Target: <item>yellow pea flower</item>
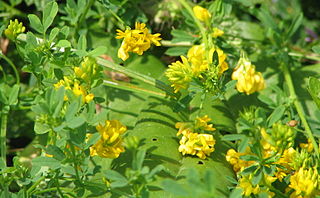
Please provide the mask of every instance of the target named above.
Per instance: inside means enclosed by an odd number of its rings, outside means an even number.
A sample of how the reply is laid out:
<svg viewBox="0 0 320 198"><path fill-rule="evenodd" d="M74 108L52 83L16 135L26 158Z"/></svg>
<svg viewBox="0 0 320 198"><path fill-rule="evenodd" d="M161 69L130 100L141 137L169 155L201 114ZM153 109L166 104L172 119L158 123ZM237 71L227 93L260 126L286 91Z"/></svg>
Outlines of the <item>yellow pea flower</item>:
<svg viewBox="0 0 320 198"><path fill-rule="evenodd" d="M296 190L290 195L290 198L299 198L297 197L311 198L315 197L315 195L320 193L320 184L319 186L320 177L319 175L316 167L307 169L305 169L302 167L297 171L290 177L290 181L289 188Z"/></svg>
<svg viewBox="0 0 320 198"><path fill-rule="evenodd" d="M199 157L201 159L206 159L206 157L210 155L214 150L215 140L212 135L208 134L189 133L185 133L187 134L183 135L180 141L180 145L178 149L183 155L189 154L190 155L195 155Z"/></svg>
<svg viewBox="0 0 320 198"><path fill-rule="evenodd" d="M123 144L123 140L121 136L127 129L126 126L122 125L118 120L106 120L104 125L99 124L96 128L100 134L101 138L97 143L90 147L90 155L93 156L97 155L101 157L110 158L115 158L119 157L120 153L125 151Z"/></svg>
<svg viewBox="0 0 320 198"><path fill-rule="evenodd" d="M224 33L225 32L220 29L215 27L214 29L213 27L213 30L212 37L215 38L222 36Z"/></svg>
<svg viewBox="0 0 320 198"><path fill-rule="evenodd" d="M211 15L207 9L197 5L198 6L194 6L193 8L193 12L196 18L197 18L201 21L205 21L211 18Z"/></svg>
<svg viewBox="0 0 320 198"><path fill-rule="evenodd" d="M237 81L236 87L239 92L243 92L249 95L253 93L261 90L265 88L265 83L261 73L255 71L255 66L251 64L251 63L248 59L243 56L243 57L240 58L237 66L234 70L233 74L232 75L232 79Z"/></svg>
<svg viewBox="0 0 320 198"><path fill-rule="evenodd" d="M182 56L181 55L182 62L178 61L177 60L174 64L173 62L166 71L165 74L168 77L169 81L173 84L171 85L174 89L175 94L176 93L181 89L187 89L188 87L188 85L192 78L192 71L190 66L186 57Z"/></svg>
<svg viewBox="0 0 320 198"><path fill-rule="evenodd" d="M17 36L21 33L25 32L25 28L22 23L23 22L18 23L20 22L16 19L14 21L10 20L9 26L7 28L4 32L7 37L12 40L15 40Z"/></svg>
<svg viewBox="0 0 320 198"><path fill-rule="evenodd" d="M161 45L159 41L161 40L160 35L159 33L155 34L151 34L149 33L147 27L146 29L146 24L137 22L135 24L135 29L131 30L132 29L127 29L124 31L118 29L116 39L123 39L121 46L118 51L118 57L122 59L124 61L129 58L129 52L137 53L138 55L142 55L144 51L148 50L151 46L151 44L153 44L157 46Z"/></svg>

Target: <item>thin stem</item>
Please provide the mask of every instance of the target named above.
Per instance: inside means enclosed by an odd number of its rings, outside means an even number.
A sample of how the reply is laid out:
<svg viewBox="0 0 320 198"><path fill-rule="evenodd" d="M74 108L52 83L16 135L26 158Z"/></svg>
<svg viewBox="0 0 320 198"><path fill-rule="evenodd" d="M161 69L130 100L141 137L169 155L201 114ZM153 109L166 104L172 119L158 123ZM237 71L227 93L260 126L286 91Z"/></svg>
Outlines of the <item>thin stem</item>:
<svg viewBox="0 0 320 198"><path fill-rule="evenodd" d="M302 123L305 128L305 130L307 137L309 137L312 143L315 150L317 156L319 157L319 149L317 144L315 140L310 127L306 119L305 112L304 112L301 104L297 97L294 87L291 75L289 70L287 64L283 63L281 64L283 69L284 75L285 80L288 87L290 96L293 100L294 101L294 105L297 111Z"/></svg>
<svg viewBox="0 0 320 198"><path fill-rule="evenodd" d="M183 42L172 43L171 41L166 40L162 40L161 42L160 40L161 46L166 47L174 47L176 46L181 47L179 46L184 47L191 47L192 45L192 43L190 42L185 41Z"/></svg>
<svg viewBox="0 0 320 198"><path fill-rule="evenodd" d="M27 195L31 195L32 191L42 182L45 178L43 175L39 180L34 183L27 191Z"/></svg>
<svg viewBox="0 0 320 198"><path fill-rule="evenodd" d="M109 80L105 80L103 81L106 86L112 87L129 91L133 91L134 92L146 94L162 98L165 98L166 96L166 94L165 94L150 90L135 86L129 83L120 82L118 81Z"/></svg>
<svg viewBox="0 0 320 198"><path fill-rule="evenodd" d="M65 197L64 196L60 188L59 179L58 180L59 171L57 171L55 177L55 181L57 188L57 190L61 197Z"/></svg>
<svg viewBox="0 0 320 198"><path fill-rule="evenodd" d="M190 5L184 0L178 0L187 10L189 13L193 18L200 31L203 41L204 45L205 43L205 48L207 49L209 48L208 44L208 41L206 31L203 25L198 19L199 18L196 18Z"/></svg>
<svg viewBox="0 0 320 198"><path fill-rule="evenodd" d="M114 12L110 9L109 8L109 12L120 22L120 27L121 29L125 29L125 22Z"/></svg>
<svg viewBox="0 0 320 198"><path fill-rule="evenodd" d="M177 96L179 95L174 93L172 88L166 84L161 81L134 71L111 62L107 60L101 58L97 58L97 63L101 65L111 69L125 74L129 76L142 81L153 86L162 90L166 92L167 94L176 98L179 97Z"/></svg>
<svg viewBox="0 0 320 198"><path fill-rule="evenodd" d="M57 187L54 187L46 189L39 191L38 191L32 194L40 194L53 191L58 191ZM59 186L60 190L67 192L65 193L68 194L72 196L72 197L76 197L75 195L70 192L71 191L72 191L71 189L67 188L60 187Z"/></svg>
<svg viewBox="0 0 320 198"><path fill-rule="evenodd" d="M10 59L5 56L1 51L0 53L0 57L2 57L5 61L9 63L9 64L12 68L15 74L16 78L16 83L19 84L20 82L20 77L18 71L16 67Z"/></svg>
<svg viewBox="0 0 320 198"><path fill-rule="evenodd" d="M2 108L1 119L1 128L0 139L1 157L3 161L6 167L6 134L7 124L8 112L3 112L7 110L3 109Z"/></svg>
<svg viewBox="0 0 320 198"><path fill-rule="evenodd" d="M76 158L76 154L75 151L76 153L74 146L70 141L69 143L73 157L74 157L74 161L73 166L76 174L76 178L81 185L82 185L82 181L79 175L79 172L77 166L78 166Z"/></svg>
<svg viewBox="0 0 320 198"><path fill-rule="evenodd" d="M7 141L6 143L7 137L7 124L8 120L9 106L4 106L1 113L1 126L0 139L1 157L5 166L7 166Z"/></svg>
<svg viewBox="0 0 320 198"><path fill-rule="evenodd" d="M86 6L84 11L80 17L78 23L76 25L76 30L80 29L79 28L79 25L81 25L85 19L86 16L90 8L94 2L94 0L89 0L89 1Z"/></svg>

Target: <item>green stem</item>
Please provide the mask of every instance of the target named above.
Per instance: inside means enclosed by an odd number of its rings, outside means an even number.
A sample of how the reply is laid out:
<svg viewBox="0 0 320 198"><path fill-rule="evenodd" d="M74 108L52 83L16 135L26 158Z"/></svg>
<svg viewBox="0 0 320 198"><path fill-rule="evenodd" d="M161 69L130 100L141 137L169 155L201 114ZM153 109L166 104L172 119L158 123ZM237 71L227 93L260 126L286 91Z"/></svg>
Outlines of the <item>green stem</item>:
<svg viewBox="0 0 320 198"><path fill-rule="evenodd" d="M71 150L74 160L73 166L76 174L76 178L80 184L81 186L82 184L82 180L81 180L77 166L78 166L76 156L76 152L74 146L70 141L69 143Z"/></svg>
<svg viewBox="0 0 320 198"><path fill-rule="evenodd" d="M79 32L78 29L79 29L79 25L81 25L85 19L86 16L89 10L94 2L94 0L89 0L89 1L86 6L84 11L81 15L79 19L77 24L76 25L76 29L77 31L75 32Z"/></svg>
<svg viewBox="0 0 320 198"><path fill-rule="evenodd" d="M27 195L30 196L31 195L33 190L42 182L45 178L43 175L39 180L34 183L27 191Z"/></svg>
<svg viewBox="0 0 320 198"><path fill-rule="evenodd" d="M166 47L177 47L175 46L181 47L179 46L184 47L191 47L193 44L190 42L185 41L183 42L172 43L171 41L166 40L162 40L161 42L160 40L161 46Z"/></svg>
<svg viewBox="0 0 320 198"><path fill-rule="evenodd" d="M8 112L4 112L7 110L3 109L2 108L1 119L1 128L0 139L1 157L6 168L6 134L7 124Z"/></svg>
<svg viewBox="0 0 320 198"><path fill-rule="evenodd" d="M287 54L289 54L289 56L292 56L305 58L310 60L319 61L320 61L320 56L316 55L313 56L311 55L302 54L297 52L291 52Z"/></svg>
<svg viewBox="0 0 320 198"><path fill-rule="evenodd" d="M209 49L207 36L205 27L203 25L194 14L192 9L190 5L184 0L178 0L187 10L189 13L193 18L200 31L203 41L204 45L205 43L205 48L206 48L208 52L209 50L207 49Z"/></svg>
<svg viewBox="0 0 320 198"><path fill-rule="evenodd" d="M294 101L294 105L297 111L303 125L304 126L307 137L309 137L312 143L315 150L317 156L319 157L319 149L317 144L315 140L310 127L306 119L305 112L304 112L301 104L296 94L293 83L291 75L289 70L287 64L283 63L281 65L283 69L284 75L285 80L288 87L290 96L293 100Z"/></svg>
<svg viewBox="0 0 320 198"><path fill-rule="evenodd" d="M53 191L58 191L57 187L51 187L53 188L49 188L44 190L38 191L32 194L35 194L33 195L40 194ZM61 191L62 190L66 192L66 194L72 195L70 196L75 197L76 197L75 195L71 193L72 190L68 188L59 187Z"/></svg>
<svg viewBox="0 0 320 198"><path fill-rule="evenodd" d="M59 179L58 180L59 171L57 171L55 177L55 181L57 188L57 190L61 197L63 198L64 196L60 188Z"/></svg>
<svg viewBox="0 0 320 198"><path fill-rule="evenodd" d="M174 93L172 88L166 84L161 81L134 71L106 60L102 58L97 58L97 63L101 65L111 69L125 74L129 76L142 81L153 86L162 90L166 92L167 94L176 98L179 97L177 96L179 95Z"/></svg>
<svg viewBox="0 0 320 198"><path fill-rule="evenodd" d="M109 10L109 11L116 19L117 20L120 22L120 29L124 30L125 28L125 23L115 12L110 9Z"/></svg>
<svg viewBox="0 0 320 198"><path fill-rule="evenodd" d="M150 90L135 86L129 83L122 82L110 80L105 80L103 81L106 86L112 87L129 91L133 91L139 93L150 95L162 98L165 98L166 96L166 94L165 94Z"/></svg>
<svg viewBox="0 0 320 198"><path fill-rule="evenodd" d="M5 56L1 51L0 53L0 57L4 59L5 61L9 63L9 64L12 68L15 74L16 78L16 83L19 84L20 82L20 76L16 67L10 59Z"/></svg>

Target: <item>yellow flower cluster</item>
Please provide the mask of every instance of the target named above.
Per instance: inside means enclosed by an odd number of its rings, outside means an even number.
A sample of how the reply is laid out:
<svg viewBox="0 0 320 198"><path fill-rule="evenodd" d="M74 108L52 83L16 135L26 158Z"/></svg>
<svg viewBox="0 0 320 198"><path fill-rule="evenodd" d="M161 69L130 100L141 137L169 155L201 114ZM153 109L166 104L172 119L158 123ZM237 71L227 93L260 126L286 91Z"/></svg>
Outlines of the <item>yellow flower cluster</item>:
<svg viewBox="0 0 320 198"><path fill-rule="evenodd" d="M90 147L90 155L93 156L97 155L101 157L110 158L115 158L119 157L120 153L125 151L123 144L123 140L121 136L127 129L126 126L122 125L118 120L106 120L104 125L99 124L96 128L100 134L101 136L100 141L99 139L97 143Z"/></svg>
<svg viewBox="0 0 320 198"><path fill-rule="evenodd" d="M255 66L251 64L251 63L248 59L243 56L239 59L239 61L232 75L232 79L237 81L236 87L239 92L243 92L247 94L248 95L261 90L265 88L265 83L261 73L255 71Z"/></svg>
<svg viewBox="0 0 320 198"><path fill-rule="evenodd" d="M250 150L248 148L245 153L241 153L237 152L233 149L229 149L227 152L226 156L226 160L232 165L233 169L236 173L240 171L240 172L244 170L247 167L253 164L255 162L253 161L247 161L240 159L240 156L246 155L250 152L246 152Z"/></svg>
<svg viewBox="0 0 320 198"><path fill-rule="evenodd" d="M272 198L275 194L276 193L270 192L269 188L266 187L262 188L258 184L254 185L253 185L251 181L252 181L253 175L251 174L247 175L249 176L244 176L239 179L239 183L238 188L240 188L243 190L242 195L248 197L252 194L259 194L264 192L267 193L268 197L268 198ZM271 182L275 181L269 178L265 178L265 180L269 183L273 183Z"/></svg>
<svg viewBox="0 0 320 198"><path fill-rule="evenodd" d="M208 122L212 120L206 115L202 117L197 117L194 124L186 123L184 122L180 122L176 123L176 128L180 129L179 130L177 134L177 136L181 135L182 133L182 137L180 141L180 145L178 149L183 155L189 154L190 155L195 155L202 159L204 159L211 154L214 150L215 140L211 134L197 133L193 131L213 131L216 129L212 127L212 124L208 124Z"/></svg>
<svg viewBox="0 0 320 198"><path fill-rule="evenodd" d="M25 31L25 27L23 26L22 22L18 23L20 22L16 19L14 21L10 20L9 26L7 28L4 32L7 37L12 40L15 40L18 35L19 34L24 32Z"/></svg>
<svg viewBox="0 0 320 198"><path fill-rule="evenodd" d="M211 17L211 15L207 9L197 5L193 7L193 12L196 18L200 20L201 21L206 21L210 19Z"/></svg>
<svg viewBox="0 0 320 198"><path fill-rule="evenodd" d="M180 145L178 149L183 155L189 154L190 155L195 155L199 157L200 159L204 159L211 154L214 150L215 139L214 139L212 135L208 134L189 133L184 135L183 135L180 141Z"/></svg>
<svg viewBox="0 0 320 198"><path fill-rule="evenodd" d="M259 194L260 192L260 186L258 185L253 186L251 182L252 178L252 175L247 176L249 177L242 177L239 181L239 185L238 185L243 191L243 193L242 194L246 196L250 196L252 194Z"/></svg>
<svg viewBox="0 0 320 198"><path fill-rule="evenodd" d="M218 28L213 28L213 30L212 37L215 38L222 36L224 33L225 32Z"/></svg>
<svg viewBox="0 0 320 198"><path fill-rule="evenodd" d="M313 168L305 169L302 167L297 171L290 177L290 181L289 188L296 190L292 194L291 192L290 198L312 198L316 196L316 195L320 195L320 177L316 168L315 167Z"/></svg>
<svg viewBox="0 0 320 198"><path fill-rule="evenodd" d="M61 80L55 84L54 85L55 88L57 89L63 86L66 90L72 90L73 93L77 96L82 96L83 102L89 103L89 102L93 100L94 96L94 94L90 93L88 93L84 87L85 86L80 85L78 81L76 80L74 80L74 81L65 76L63 80ZM63 98L66 100L68 100L68 97L66 96Z"/></svg>
<svg viewBox="0 0 320 198"><path fill-rule="evenodd" d="M135 24L135 29L131 30L132 29L126 29L125 31L117 30L117 34L116 38L119 39L123 39L121 46L118 51L118 57L122 59L124 61L129 58L129 56L128 52L132 52L138 54L138 55L142 55L144 51L148 50L151 46L151 44L153 44L157 46L161 45L159 41L161 40L160 35L159 33L155 34L151 34L149 33L147 27L146 29L146 24L137 22Z"/></svg>
<svg viewBox="0 0 320 198"><path fill-rule="evenodd" d="M216 47L215 48L211 48L209 52L209 56L207 58L204 44L201 45L194 45L188 50L187 57L181 56L182 61L177 61L171 64L165 73L175 90L176 93L181 89L187 89L192 78L198 78L202 79L203 78L202 74L210 69L210 65L212 64L213 56L215 52L218 54L218 63L219 61L218 68L218 76L228 69L228 65L226 61L226 54L220 49Z"/></svg>
<svg viewBox="0 0 320 198"><path fill-rule="evenodd" d="M79 78L83 80L88 84L92 84L90 83L96 78L99 73L98 74L99 69L98 65L96 61L96 59L89 57L85 57L83 61L81 63L80 67L74 67L74 72L77 78Z"/></svg>

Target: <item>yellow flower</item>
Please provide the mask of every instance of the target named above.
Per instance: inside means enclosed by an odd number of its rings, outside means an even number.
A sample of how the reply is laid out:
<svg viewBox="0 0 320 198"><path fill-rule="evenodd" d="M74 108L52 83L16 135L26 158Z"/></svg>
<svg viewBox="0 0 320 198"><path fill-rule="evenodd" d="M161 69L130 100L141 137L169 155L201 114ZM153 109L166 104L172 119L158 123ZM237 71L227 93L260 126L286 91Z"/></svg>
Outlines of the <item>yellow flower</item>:
<svg viewBox="0 0 320 198"><path fill-rule="evenodd" d="M190 48L187 55L188 59L188 60L191 64L192 71L194 76L199 77L201 77L201 73L209 69L209 64L213 64L212 63L214 52L217 52L218 56L218 60L216 60L220 63L218 65L219 69L219 73L220 75L225 71L228 69L228 65L226 61L226 55L222 50L217 47L214 47L209 50L209 62L207 59L204 45L200 45L195 45Z"/></svg>
<svg viewBox="0 0 320 198"><path fill-rule="evenodd" d="M146 24L137 22L135 24L135 29L131 30L132 29L126 29L124 32L120 30L117 30L117 34L116 38L119 39L123 39L121 46L118 51L118 57L125 61L129 56L128 52L131 52L139 54L137 55L142 55L144 51L148 50L151 46L151 44L153 44L157 46L161 45L159 41L161 40L160 35L159 33L155 34L151 34L149 33L147 27L146 29Z"/></svg>
<svg viewBox="0 0 320 198"><path fill-rule="evenodd" d="M305 198L311 198L315 197L316 194L320 193L319 190L320 186L319 184L320 178L316 167L306 170L302 167L290 177L290 182L289 187L295 190L290 196L290 198L302 197Z"/></svg>
<svg viewBox="0 0 320 198"><path fill-rule="evenodd" d="M188 60L191 64L191 67L193 75L197 77L200 77L200 74L208 69L209 67L208 61L206 60L205 55L206 54L204 45L194 45L189 49L187 54Z"/></svg>
<svg viewBox="0 0 320 198"><path fill-rule="evenodd" d="M309 153L311 153L312 152L314 148L312 143L310 138L309 140L308 138L308 142L306 143L301 143L299 144L300 148L304 149Z"/></svg>
<svg viewBox="0 0 320 198"><path fill-rule="evenodd" d="M83 102L89 103L89 102L93 100L94 96L94 94L90 93L89 95L84 87L85 86L80 85L79 82L70 80L69 77L64 76L64 79L59 81L58 83L54 84L54 87L57 89L61 87L62 85L67 90L72 90L73 93L77 96L82 96ZM64 99L64 100L68 100L68 98L65 94Z"/></svg>
<svg viewBox="0 0 320 198"><path fill-rule="evenodd" d="M183 155L189 154L190 155L195 155L199 157L200 159L204 159L211 154L214 150L215 139L214 139L212 135L208 134L204 134L192 133L191 132L184 135L183 135L180 141L180 145L178 149Z"/></svg>
<svg viewBox="0 0 320 198"><path fill-rule="evenodd" d="M24 32L25 31L25 27L23 26L22 22L18 23L20 22L16 19L14 21L10 20L9 26L7 28L4 32L7 37L12 40L15 40L18 35L19 34Z"/></svg>
<svg viewBox="0 0 320 198"><path fill-rule="evenodd" d="M239 92L243 92L247 94L248 95L261 90L265 88L265 83L261 73L255 71L255 66L251 64L251 62L244 57L241 57L236 68L234 70L232 77L233 80L237 80L237 84L236 87Z"/></svg>
<svg viewBox="0 0 320 198"><path fill-rule="evenodd" d="M216 38L222 36L224 33L225 32L218 28L213 28L213 30L212 37Z"/></svg>
<svg viewBox="0 0 320 198"><path fill-rule="evenodd" d="M226 61L225 61L227 57L226 55L220 48L216 47L216 48L210 50L209 56L210 55L209 59L212 61L213 59L213 55L215 51L217 52L219 61L218 67L219 65L219 73L220 75L225 71L228 69L228 65Z"/></svg>
<svg viewBox="0 0 320 198"><path fill-rule="evenodd" d="M73 90L72 88L73 93L77 96L82 96L82 98L84 102L88 103L93 100L94 96L91 92L91 94L87 94L87 92L84 87L77 82L75 82L73 86Z"/></svg>
<svg viewBox="0 0 320 198"><path fill-rule="evenodd" d="M247 167L253 164L255 162L253 161L247 161L240 159L240 155L241 156L248 154L250 152L248 152L249 150L247 149L246 153L240 153L234 150L234 149L230 149L227 151L226 160L233 166L233 170L236 172L242 171L243 170Z"/></svg>
<svg viewBox="0 0 320 198"><path fill-rule="evenodd" d="M277 167L277 171L275 172L275 176L280 180L278 181L282 181L285 176L290 173L294 170L293 167L293 162L296 155L296 152L294 148L291 147L285 150L284 151L281 157L276 163L284 167L285 168L281 168Z"/></svg>
<svg viewBox="0 0 320 198"><path fill-rule="evenodd" d="M211 15L208 10L202 7L197 5L198 6L194 6L193 9L194 14L196 18L197 18L201 21L205 21L209 19L210 19Z"/></svg>
<svg viewBox="0 0 320 198"><path fill-rule="evenodd" d="M190 126L190 123L184 122L177 122L175 126L175 127L179 129L179 130L176 135L179 136L180 134L185 135L192 132L192 126Z"/></svg>
<svg viewBox="0 0 320 198"><path fill-rule="evenodd" d="M213 126L212 124L208 124L209 121L211 121L211 118L208 117L208 115L206 115L202 117L197 117L195 121L195 127L196 131L198 129L208 131L212 131L217 130L211 126Z"/></svg>
<svg viewBox="0 0 320 198"><path fill-rule="evenodd" d="M251 182L252 176L253 175L248 175L250 176L245 176L240 179L239 182L238 186L243 190L242 195L246 196L250 196L252 194L259 194L261 190L260 191L260 186L258 185L253 186Z"/></svg>
<svg viewBox="0 0 320 198"><path fill-rule="evenodd" d="M96 78L97 78L99 68L97 63L96 60L96 59L89 57L85 57L83 61L81 62L81 66L79 67L74 67L74 72L76 77L82 79L87 83L89 84Z"/></svg>
<svg viewBox="0 0 320 198"><path fill-rule="evenodd" d="M100 134L101 138L97 143L90 147L90 155L93 156L97 155L101 157L110 158L115 158L119 157L120 153L125 151L123 144L123 141L121 135L127 130L126 126L122 125L118 120L106 120L104 125L99 124L96 128Z"/></svg>
<svg viewBox="0 0 320 198"><path fill-rule="evenodd" d="M181 55L182 62L178 61L177 60L174 64L173 62L166 71L165 74L168 78L169 80L172 84L171 86L173 87L175 91L173 92L177 93L180 89L187 89L192 77L192 73L191 68L186 57L182 56Z"/></svg>

